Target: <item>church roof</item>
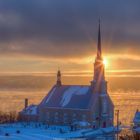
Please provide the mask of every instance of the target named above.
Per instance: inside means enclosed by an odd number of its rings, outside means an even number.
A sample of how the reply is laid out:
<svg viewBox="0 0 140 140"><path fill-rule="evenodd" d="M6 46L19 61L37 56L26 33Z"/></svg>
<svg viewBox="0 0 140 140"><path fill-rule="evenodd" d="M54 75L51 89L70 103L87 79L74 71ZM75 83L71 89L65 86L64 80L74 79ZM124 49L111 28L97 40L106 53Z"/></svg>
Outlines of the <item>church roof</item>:
<svg viewBox="0 0 140 140"><path fill-rule="evenodd" d="M92 98L92 104L93 102L93 94L91 88L91 86L86 85L62 85L60 86L54 86L50 91L48 94L43 100L40 105L43 105L47 107L61 108L72 109L89 109L91 101Z"/></svg>

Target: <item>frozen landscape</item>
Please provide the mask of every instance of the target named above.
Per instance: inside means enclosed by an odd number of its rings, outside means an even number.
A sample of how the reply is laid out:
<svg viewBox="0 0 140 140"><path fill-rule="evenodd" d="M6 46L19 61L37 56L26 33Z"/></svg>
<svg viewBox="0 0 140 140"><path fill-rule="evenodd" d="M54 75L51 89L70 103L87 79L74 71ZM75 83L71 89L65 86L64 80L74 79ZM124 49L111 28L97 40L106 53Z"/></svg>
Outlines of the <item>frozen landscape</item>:
<svg viewBox="0 0 140 140"><path fill-rule="evenodd" d="M102 136L102 138L106 135L110 135L108 140L109 140L113 137L109 134L112 132L115 132L116 129L112 127L108 128L104 128L98 129L93 131L93 129L85 129L73 131L70 131L70 128L66 126L54 126L48 127L50 126L34 123L17 123L13 124L10 124L0 125L0 140L8 140L6 139L13 140L25 140L23 139L30 140L58 140L75 139L84 139L82 140L86 139L82 137L90 138L95 139L93 138L98 138L99 134L101 139Z"/></svg>
<svg viewBox="0 0 140 140"><path fill-rule="evenodd" d="M20 111L23 107L24 109L24 100L27 96L28 97L31 104L33 103L38 104L47 93L47 92L51 86L52 85L48 85L45 81L48 81L47 77L43 78L39 77L25 79L25 77L12 78L6 82L10 83L8 81L12 81L12 83L17 84L17 88L14 88L14 85L10 86L5 89L1 89L0 94L0 101L1 103L0 110L4 112L5 110L6 112L13 111ZM0 140L25 140L23 139L32 140L46 140L57 139L69 139L66 137L79 137L83 136L83 131L85 131L86 131L86 135L90 135L94 132L87 132L91 130L79 130L76 132L68 132L69 128L62 128L65 129L65 133L61 134L59 133L61 129L57 127L57 131L55 126L50 129L50 127L48 130L47 126L35 126L35 124L30 125L18 124L9 125L11 124L8 125L1 125L0 128ZM132 119L134 116L136 109L140 109L140 94L139 90L132 90L121 89L121 90L116 88L115 81L113 86L112 85L110 85L115 88L115 90L109 91L109 93L115 105L115 110L118 109L120 110L120 121L122 122L122 126L127 126L132 124ZM79 81L82 81L86 82L82 84L88 83L89 79L85 77L84 81L82 77ZM72 78L64 77L66 78L66 84L70 79L73 83L78 81L72 81ZM95 131L94 134L101 133L105 130L101 129L103 130ZM10 136L4 136L7 132ZM25 85L25 83L27 83L30 82L30 84ZM49 84L53 84L54 80ZM18 78L22 78L19 81ZM40 85L42 82L42 88ZM116 120L116 114L115 116L115 122ZM35 85L36 89L33 88ZM2 79L8 79L6 78L2 77L4 78ZM20 133L16 132L20 131ZM128 87L131 88L131 86ZM138 79L140 78L135 78ZM0 80L3 81L5 80ZM8 85L7 83L5 84Z"/></svg>

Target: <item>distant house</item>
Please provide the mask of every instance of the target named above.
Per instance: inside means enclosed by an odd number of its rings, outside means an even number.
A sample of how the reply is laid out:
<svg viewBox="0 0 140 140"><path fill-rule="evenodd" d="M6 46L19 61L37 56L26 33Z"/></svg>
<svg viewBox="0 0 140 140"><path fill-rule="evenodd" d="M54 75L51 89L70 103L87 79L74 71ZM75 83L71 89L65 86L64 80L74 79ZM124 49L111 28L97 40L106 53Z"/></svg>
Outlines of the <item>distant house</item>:
<svg viewBox="0 0 140 140"><path fill-rule="evenodd" d="M101 44L101 43L100 22L99 24L98 37L97 54L94 65L94 74L93 79L89 85L66 85L62 84L61 77L61 73L62 72L58 71L57 76L57 81L56 83L49 92L46 96L37 107L37 111L38 121L43 122L50 124L61 125L66 125L77 124L78 122L82 124L89 124L94 128L106 127L113 126L114 112L114 106L107 91L107 82L105 79L104 71L105 71L103 62Z"/></svg>
<svg viewBox="0 0 140 140"><path fill-rule="evenodd" d="M134 117L133 122L135 127L140 127L140 112L137 110Z"/></svg>
<svg viewBox="0 0 140 140"><path fill-rule="evenodd" d="M28 121L38 121L38 115L37 110L38 106L36 105L31 105L27 107L22 110L19 114L20 120L25 121L25 120Z"/></svg>

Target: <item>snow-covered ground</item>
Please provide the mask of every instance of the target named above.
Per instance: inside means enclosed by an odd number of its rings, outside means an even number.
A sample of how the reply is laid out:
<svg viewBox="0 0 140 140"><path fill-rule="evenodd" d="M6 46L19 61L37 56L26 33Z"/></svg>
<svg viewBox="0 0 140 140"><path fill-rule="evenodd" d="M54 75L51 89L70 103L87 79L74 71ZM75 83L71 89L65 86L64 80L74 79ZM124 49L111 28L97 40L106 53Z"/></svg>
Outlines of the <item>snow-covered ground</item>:
<svg viewBox="0 0 140 140"><path fill-rule="evenodd" d="M70 131L70 128L65 126L53 126L49 127L45 125L35 124L37 123L31 123L27 125L28 124L22 123L15 123L17 124L12 124L0 125L0 140L54 140L74 139L78 140L79 139L94 138L98 136L100 136L100 138L103 134L107 135L113 132L114 130L115 129L111 127L109 128L105 128L96 130L90 129L85 129L74 131ZM111 136L109 139L110 140L112 140ZM7 135L9 136L6 136Z"/></svg>

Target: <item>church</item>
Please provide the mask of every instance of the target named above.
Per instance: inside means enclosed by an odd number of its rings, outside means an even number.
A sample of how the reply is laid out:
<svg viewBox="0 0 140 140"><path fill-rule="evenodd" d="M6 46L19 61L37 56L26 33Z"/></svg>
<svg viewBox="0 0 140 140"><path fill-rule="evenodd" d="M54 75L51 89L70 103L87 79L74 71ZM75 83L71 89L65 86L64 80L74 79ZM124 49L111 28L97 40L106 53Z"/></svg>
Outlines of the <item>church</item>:
<svg viewBox="0 0 140 140"><path fill-rule="evenodd" d="M40 103L40 104L36 106L32 109L31 105L27 107L20 112L20 115L23 121L27 119L32 121L32 117L36 121L43 122L52 125L69 125L73 124L77 122L87 122L94 128L103 128L113 126L114 116L114 106L110 97L107 90L107 82L105 79L105 70L103 62L102 52L101 39L100 23L99 21L98 33L97 50L97 54L94 65L94 71L93 78L89 84L90 85L65 85L61 80L61 72L59 71L58 70L56 84L54 85L46 96Z"/></svg>

